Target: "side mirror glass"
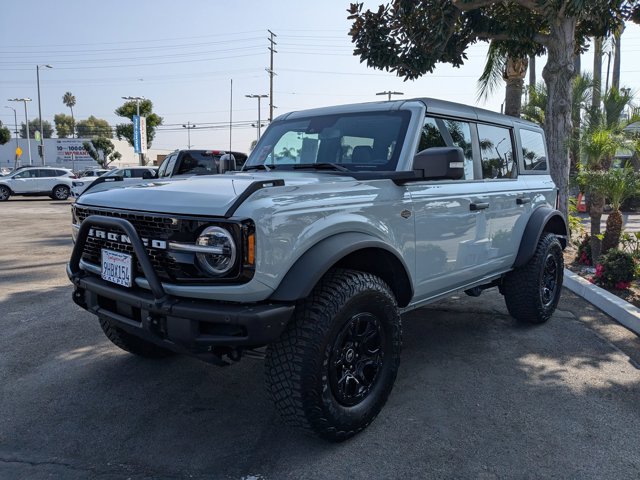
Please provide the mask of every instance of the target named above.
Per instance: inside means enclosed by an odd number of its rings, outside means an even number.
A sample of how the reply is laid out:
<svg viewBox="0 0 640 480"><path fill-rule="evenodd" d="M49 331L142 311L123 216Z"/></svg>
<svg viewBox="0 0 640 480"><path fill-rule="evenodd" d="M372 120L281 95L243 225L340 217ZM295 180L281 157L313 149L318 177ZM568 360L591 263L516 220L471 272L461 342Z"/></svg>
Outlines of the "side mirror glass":
<svg viewBox="0 0 640 480"><path fill-rule="evenodd" d="M425 180L438 180L443 179L456 180L464 178L464 157L463 150L458 147L433 147L417 153L414 157L413 164L413 169L419 178Z"/></svg>

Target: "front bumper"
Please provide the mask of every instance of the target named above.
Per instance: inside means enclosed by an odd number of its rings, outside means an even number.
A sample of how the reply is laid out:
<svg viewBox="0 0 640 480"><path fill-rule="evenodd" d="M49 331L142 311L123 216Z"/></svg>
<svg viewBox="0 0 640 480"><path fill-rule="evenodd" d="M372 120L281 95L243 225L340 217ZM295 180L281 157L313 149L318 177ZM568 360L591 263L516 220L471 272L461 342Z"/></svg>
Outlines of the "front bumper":
<svg viewBox="0 0 640 480"><path fill-rule="evenodd" d="M89 216L82 224L78 232L72 256L67 269L67 274L75 287L73 297L75 303L101 318L106 319L131 334L176 352L197 355L220 351L220 348L256 347L271 343L279 337L292 317L295 305L286 303L253 303L245 304L189 299L167 295L151 264L141 240L131 223L124 219L98 216ZM151 292L138 288L131 289L112 284L80 269L80 261L89 229L94 226L119 228L129 236L137 258L150 287Z"/></svg>

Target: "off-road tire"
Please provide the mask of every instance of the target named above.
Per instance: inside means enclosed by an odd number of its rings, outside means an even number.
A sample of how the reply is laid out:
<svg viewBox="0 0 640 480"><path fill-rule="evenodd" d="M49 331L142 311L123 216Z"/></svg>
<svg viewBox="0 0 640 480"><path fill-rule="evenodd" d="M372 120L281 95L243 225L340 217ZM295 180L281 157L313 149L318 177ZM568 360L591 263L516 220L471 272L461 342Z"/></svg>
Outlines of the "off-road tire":
<svg viewBox="0 0 640 480"><path fill-rule="evenodd" d="M69 197L70 193L70 188L64 185L56 185L52 190L51 195L50 195L52 199L57 200L65 200Z"/></svg>
<svg viewBox="0 0 640 480"><path fill-rule="evenodd" d="M505 278L502 286L506 304L508 311L513 317L522 322L537 324L546 322L553 314L557 306L561 293L564 268L562 246L555 235L548 233L544 233L539 240L535 253L527 264L509 273Z"/></svg>
<svg viewBox="0 0 640 480"><path fill-rule="evenodd" d="M0 189L0 201L6 201L10 198L11 194L11 190L7 187L1 184Z"/></svg>
<svg viewBox="0 0 640 480"><path fill-rule="evenodd" d="M327 273L308 297L297 305L294 317L281 337L268 348L265 365L266 380L269 393L285 423L297 427L331 441L343 441L363 430L373 421L384 405L392 389L399 367L401 347L401 320L395 298L388 285L377 276L353 270L334 269Z"/></svg>
<svg viewBox="0 0 640 480"><path fill-rule="evenodd" d="M101 327L106 336L113 344L130 353L147 358L161 358L173 355L174 352L132 335L121 329L113 325L111 321L100 317L99 322Z"/></svg>

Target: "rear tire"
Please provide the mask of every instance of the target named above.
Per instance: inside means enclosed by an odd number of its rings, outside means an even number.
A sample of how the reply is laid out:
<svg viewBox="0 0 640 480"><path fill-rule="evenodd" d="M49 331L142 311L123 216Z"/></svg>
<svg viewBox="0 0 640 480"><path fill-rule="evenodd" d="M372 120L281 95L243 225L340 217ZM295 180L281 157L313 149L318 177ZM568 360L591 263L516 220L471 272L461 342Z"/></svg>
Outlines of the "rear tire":
<svg viewBox="0 0 640 480"><path fill-rule="evenodd" d="M11 192L9 188L3 185L1 186L0 187L0 201L5 201L9 199L11 195Z"/></svg>
<svg viewBox="0 0 640 480"><path fill-rule="evenodd" d="M106 336L113 344L130 353L147 358L163 358L175 354L173 352L130 334L120 328L114 326L110 320L101 318L100 317L99 322L101 327Z"/></svg>
<svg viewBox="0 0 640 480"><path fill-rule="evenodd" d="M297 306L294 318L280 338L268 348L265 367L268 390L284 422L332 441L343 441L353 436L368 426L382 409L391 391L399 368L401 345L401 321L396 301L388 285L378 277L367 273L349 270L333 270L325 275L309 296Z"/></svg>
<svg viewBox="0 0 640 480"><path fill-rule="evenodd" d="M55 187L54 187L51 194L51 198L55 200L65 200L69 197L70 193L70 188L64 185L59 185Z"/></svg>
<svg viewBox="0 0 640 480"><path fill-rule="evenodd" d="M527 264L508 273L503 282L503 290L508 311L513 317L522 322L537 324L546 322L553 314L559 301L562 287L564 264L561 244L555 235L544 232L538 243L535 253Z"/></svg>

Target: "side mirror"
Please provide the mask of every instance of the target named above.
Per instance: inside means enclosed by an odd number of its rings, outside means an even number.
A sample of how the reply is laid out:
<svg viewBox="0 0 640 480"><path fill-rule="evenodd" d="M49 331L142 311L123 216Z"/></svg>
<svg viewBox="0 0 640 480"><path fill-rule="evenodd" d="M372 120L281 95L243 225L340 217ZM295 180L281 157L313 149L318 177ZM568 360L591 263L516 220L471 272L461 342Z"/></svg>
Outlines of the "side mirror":
<svg viewBox="0 0 640 480"><path fill-rule="evenodd" d="M413 164L413 169L416 173L417 177L422 180L438 180L443 179L456 180L464 178L464 157L463 150L458 147L433 147L417 153L414 157Z"/></svg>
<svg viewBox="0 0 640 480"><path fill-rule="evenodd" d="M219 173L224 173L227 171L233 171L237 170L235 158L232 154L225 154L220 157L219 164Z"/></svg>
<svg viewBox="0 0 640 480"><path fill-rule="evenodd" d="M157 174L153 172L149 171L144 171L143 174L142 178L145 179L152 179L157 178Z"/></svg>

